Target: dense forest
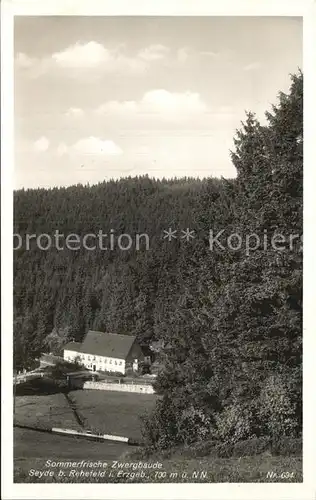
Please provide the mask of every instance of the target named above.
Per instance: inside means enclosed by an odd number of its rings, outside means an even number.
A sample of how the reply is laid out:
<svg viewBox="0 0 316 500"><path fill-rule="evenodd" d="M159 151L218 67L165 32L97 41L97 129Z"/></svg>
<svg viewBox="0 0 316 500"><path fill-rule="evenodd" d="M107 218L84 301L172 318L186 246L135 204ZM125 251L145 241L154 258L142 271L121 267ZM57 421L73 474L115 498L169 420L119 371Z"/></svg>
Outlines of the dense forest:
<svg viewBox="0 0 316 500"><path fill-rule="evenodd" d="M266 123L261 126L253 113L248 112L232 143L231 158L237 172L236 179L152 179L147 176L114 180L91 186L76 185L66 188L19 190L14 193L15 215L14 231L24 243L27 234L84 234L102 232L113 235L147 233L151 245L121 250L114 245L113 249L58 249L54 245L46 250L40 249L33 238L28 251L23 244L14 251L14 364L17 369L29 366L42 351L58 351L70 338L80 342L88 328L136 336L143 345L159 339L164 347L161 354L163 368L156 382L156 389L162 396L152 416L144 422L147 443L154 449L214 437L231 442L254 436L298 435L301 430L302 293L303 133L303 75L292 75L289 94L280 93L274 106L266 114ZM180 233L187 228L194 230L195 238L163 238L170 227ZM215 235L222 231L219 244L210 244L210 230Z"/></svg>

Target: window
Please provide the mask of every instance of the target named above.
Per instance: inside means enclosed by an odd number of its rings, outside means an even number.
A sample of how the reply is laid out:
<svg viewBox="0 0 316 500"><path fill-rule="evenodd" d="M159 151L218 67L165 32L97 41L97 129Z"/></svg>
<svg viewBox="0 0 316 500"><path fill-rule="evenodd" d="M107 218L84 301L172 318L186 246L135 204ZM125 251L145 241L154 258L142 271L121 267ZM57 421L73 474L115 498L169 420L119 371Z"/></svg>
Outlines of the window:
<svg viewBox="0 0 316 500"><path fill-rule="evenodd" d="M115 359L115 365L117 365L117 361Z"/></svg>
<svg viewBox="0 0 316 500"><path fill-rule="evenodd" d="M119 365L121 366L122 365L122 361L119 361Z"/></svg>
<svg viewBox="0 0 316 500"><path fill-rule="evenodd" d="M88 361L90 361L90 356L88 356Z"/></svg>

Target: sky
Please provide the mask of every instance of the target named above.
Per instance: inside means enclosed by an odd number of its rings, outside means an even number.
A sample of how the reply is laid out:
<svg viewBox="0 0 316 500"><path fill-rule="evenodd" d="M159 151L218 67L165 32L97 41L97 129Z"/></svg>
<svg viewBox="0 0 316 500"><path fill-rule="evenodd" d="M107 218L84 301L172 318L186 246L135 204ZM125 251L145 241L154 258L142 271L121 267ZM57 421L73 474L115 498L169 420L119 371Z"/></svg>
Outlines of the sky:
<svg viewBox="0 0 316 500"><path fill-rule="evenodd" d="M264 122L264 112L270 109L279 91L288 91L291 74L302 68L302 18L288 17L55 17L15 17L15 171L15 188L66 186L79 183L92 184L108 179L147 174L152 177L234 177L236 173L228 151L233 148L233 137L247 110L255 112L260 121Z"/></svg>

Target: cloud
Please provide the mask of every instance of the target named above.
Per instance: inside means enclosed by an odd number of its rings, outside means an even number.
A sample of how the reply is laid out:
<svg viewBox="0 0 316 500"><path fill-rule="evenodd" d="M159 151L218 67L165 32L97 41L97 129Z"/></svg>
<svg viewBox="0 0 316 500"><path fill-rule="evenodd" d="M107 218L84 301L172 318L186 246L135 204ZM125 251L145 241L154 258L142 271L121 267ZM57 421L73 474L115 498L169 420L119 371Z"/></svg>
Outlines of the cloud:
<svg viewBox="0 0 316 500"><path fill-rule="evenodd" d="M31 78L34 79L47 73L53 69L53 63L51 57L47 57L41 58L32 57L20 51L15 58L15 69L21 72Z"/></svg>
<svg viewBox="0 0 316 500"><path fill-rule="evenodd" d="M190 53L189 49L185 48L179 48L177 52L177 58L180 63L185 63L188 59L190 55Z"/></svg>
<svg viewBox="0 0 316 500"><path fill-rule="evenodd" d="M189 115L203 113L207 111L207 107L198 93L188 91L183 93L171 92L164 89L154 89L145 93L140 101L109 101L101 105L95 110L98 115L115 115L134 116L139 115L156 116L164 118L173 118L179 116Z"/></svg>
<svg viewBox="0 0 316 500"><path fill-rule="evenodd" d="M33 147L37 152L46 152L49 147L50 143L48 139L44 136L43 136L34 142Z"/></svg>
<svg viewBox="0 0 316 500"><path fill-rule="evenodd" d="M102 115L111 114L122 114L137 113L139 109L138 110L138 105L136 101L120 101L112 100L105 103L101 105L95 110L96 114Z"/></svg>
<svg viewBox="0 0 316 500"><path fill-rule="evenodd" d="M170 51L171 50L167 47L163 45L157 44L155 44L139 51L138 56L139 58L144 60L147 61L154 61L163 59L167 57Z"/></svg>
<svg viewBox="0 0 316 500"><path fill-rule="evenodd" d="M120 72L124 71L133 72L141 72L145 70L145 63L141 59L136 57L134 58L124 55L123 51L123 46L119 46L114 49L105 48L102 44L94 41L91 41L85 44L77 43L69 47L62 51L52 54L52 60L59 66L63 68L74 69L90 69L95 68L100 69L106 72Z"/></svg>
<svg viewBox="0 0 316 500"><path fill-rule="evenodd" d="M72 145L68 147L65 143L60 143L57 149L57 153L62 156L68 153L71 154L87 155L104 156L117 156L123 153L122 149L114 142L111 140L103 140L93 136L81 139Z"/></svg>
<svg viewBox="0 0 316 500"><path fill-rule="evenodd" d="M68 150L68 149L67 145L63 142L59 144L57 148L57 152L58 156L62 156L66 154L67 154Z"/></svg>
<svg viewBox="0 0 316 500"><path fill-rule="evenodd" d="M26 69L28 69L35 65L37 60L34 58L32 58L27 55L23 53L18 53L16 57L15 62L17 68Z"/></svg>
<svg viewBox="0 0 316 500"><path fill-rule="evenodd" d="M56 63L58 65L62 67L75 68L85 67L87 68L95 66L110 59L110 52L97 42L92 41L85 44L76 43L75 45L70 46L63 51L57 52L52 54L52 58Z"/></svg>
<svg viewBox="0 0 316 500"><path fill-rule="evenodd" d="M188 91L184 93L173 93L163 89L155 89L144 94L141 104L150 111L159 113L170 112L187 112L192 113L206 111L206 106L202 101L198 93L193 93Z"/></svg>
<svg viewBox="0 0 316 500"><path fill-rule="evenodd" d="M83 116L84 114L83 110L80 108L73 107L69 108L65 114L66 117L69 118L79 118Z"/></svg>
<svg viewBox="0 0 316 500"><path fill-rule="evenodd" d="M219 55L219 53L211 51L201 51L200 54L201 56L213 58L217 58Z"/></svg>
<svg viewBox="0 0 316 500"><path fill-rule="evenodd" d="M243 67L244 71L250 71L254 70L259 69L263 66L262 65L260 62L253 62Z"/></svg>
<svg viewBox="0 0 316 500"><path fill-rule="evenodd" d="M132 56L126 53L126 47L123 43L113 48L108 48L101 44L95 41L90 41L86 43L78 42L50 55L40 58L31 57L23 52L16 54L15 63L17 69L25 72L32 77L37 77L43 74L57 69L68 72L70 76L75 76L77 71L92 70L104 73L142 74L148 69L148 65L157 63L167 58L170 51L169 48L159 44L150 45L138 51Z"/></svg>
<svg viewBox="0 0 316 500"><path fill-rule="evenodd" d="M79 41L61 50L45 56L41 58L33 57L20 51L15 58L15 65L16 69L21 71L27 76L34 78L57 71L62 71L64 75L71 77L76 77L79 71L81 76L82 72L89 70L89 75L110 73L144 75L152 65L155 69L159 64L167 62L171 68L178 64L182 65L188 62L189 58L193 62L200 54L216 56L217 55L211 52L197 53L193 50L187 47L181 47L172 52L169 47L158 43L149 45L138 50L131 54L130 49L126 44L118 44L114 47L107 47L96 41L92 40L85 43Z"/></svg>
<svg viewBox="0 0 316 500"><path fill-rule="evenodd" d="M188 62L190 59L190 63L197 64L201 64L201 58L215 59L219 59L220 54L218 52L208 51L200 51L198 52L188 47L182 47L177 50L177 60L180 64L184 64Z"/></svg>

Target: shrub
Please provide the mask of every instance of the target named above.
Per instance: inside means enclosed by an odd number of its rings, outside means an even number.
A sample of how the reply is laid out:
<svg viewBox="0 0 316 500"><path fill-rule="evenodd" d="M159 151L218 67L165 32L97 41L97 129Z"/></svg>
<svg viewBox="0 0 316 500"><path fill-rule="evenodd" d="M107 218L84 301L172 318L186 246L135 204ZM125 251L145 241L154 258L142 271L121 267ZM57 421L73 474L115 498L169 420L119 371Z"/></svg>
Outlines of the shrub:
<svg viewBox="0 0 316 500"><path fill-rule="evenodd" d="M226 443L234 443L240 440L249 438L253 433L255 416L251 408L238 403L234 403L215 415L216 429L216 434L220 440Z"/></svg>
<svg viewBox="0 0 316 500"><path fill-rule="evenodd" d="M126 375L129 377L134 378L138 378L140 375L141 374L137 371L133 370L133 368L127 368L126 371Z"/></svg>
<svg viewBox="0 0 316 500"><path fill-rule="evenodd" d="M260 405L258 411L259 418L263 425L265 431L271 438L275 439L281 436L287 436L292 437L297 434L300 425L297 416L297 410L298 400L297 393L290 384L293 382L286 377L280 374L276 374L267 378L263 386L260 396Z"/></svg>
<svg viewBox="0 0 316 500"><path fill-rule="evenodd" d="M63 360L57 362L54 366L50 367L49 366L47 371L51 374L52 377L57 379L65 377L69 372L76 371L80 371L84 369L84 367L77 362L71 362Z"/></svg>
<svg viewBox="0 0 316 500"><path fill-rule="evenodd" d="M256 437L238 442L233 446L232 455L234 457L254 456L265 452L271 449L271 440L267 437L261 437L259 438Z"/></svg>
<svg viewBox="0 0 316 500"><path fill-rule="evenodd" d="M157 401L154 411L149 415L143 417L143 436L147 447L157 450L164 450L173 446L180 445L187 445L204 440L210 436L211 422L210 417L201 409L187 404L183 394L179 390L177 394L173 393Z"/></svg>
<svg viewBox="0 0 316 500"><path fill-rule="evenodd" d="M151 451L158 450L164 450L176 444L177 438L177 422L178 416L170 398L166 397L157 401L154 411L150 414L142 416L142 432L145 443L146 449Z"/></svg>
<svg viewBox="0 0 316 500"><path fill-rule="evenodd" d="M116 372L104 370L99 370L99 372L103 375L108 375L113 377L124 378L126 375L120 372Z"/></svg>
<svg viewBox="0 0 316 500"><path fill-rule="evenodd" d="M255 437L250 439L241 441L235 444L225 443L217 445L213 451L219 458L254 456L269 452L273 455L286 456L302 456L302 440L297 438L296 439L284 437L272 441L269 437L263 437L257 438Z"/></svg>
<svg viewBox="0 0 316 500"><path fill-rule="evenodd" d="M214 455L217 457L222 458L228 458L232 456L233 450L233 445L229 443L222 443L218 445L217 445L214 451Z"/></svg>
<svg viewBox="0 0 316 500"><path fill-rule="evenodd" d="M186 444L190 444L194 442L203 440L203 439L207 438L210 432L211 422L210 417L208 416L200 409L196 408L192 405L187 408L182 409L179 413L179 418L177 424L177 430L178 436L181 441Z"/></svg>
<svg viewBox="0 0 316 500"><path fill-rule="evenodd" d="M302 438L283 437L278 439L273 440L272 445L272 455L289 456L302 456Z"/></svg>
<svg viewBox="0 0 316 500"><path fill-rule="evenodd" d="M199 458L209 456L216 456L216 451L217 447L219 444L219 442L214 440L207 440L207 441L194 444L188 447L183 448L182 452L181 453L182 455L188 458Z"/></svg>

